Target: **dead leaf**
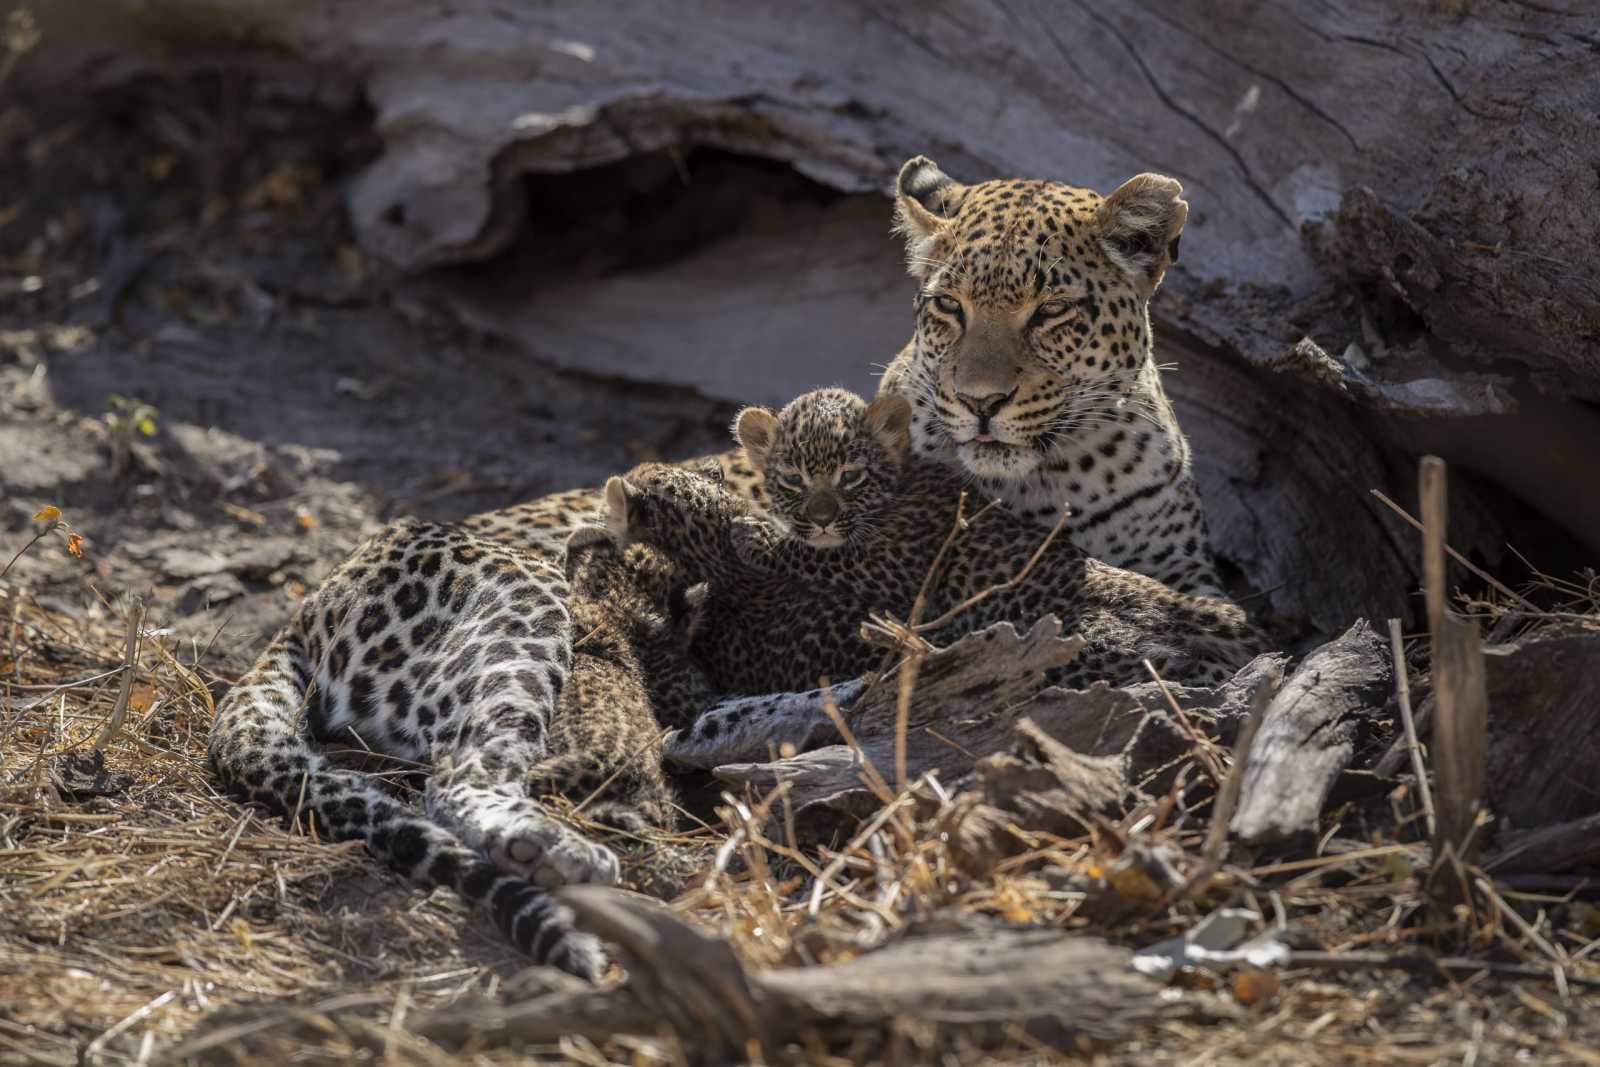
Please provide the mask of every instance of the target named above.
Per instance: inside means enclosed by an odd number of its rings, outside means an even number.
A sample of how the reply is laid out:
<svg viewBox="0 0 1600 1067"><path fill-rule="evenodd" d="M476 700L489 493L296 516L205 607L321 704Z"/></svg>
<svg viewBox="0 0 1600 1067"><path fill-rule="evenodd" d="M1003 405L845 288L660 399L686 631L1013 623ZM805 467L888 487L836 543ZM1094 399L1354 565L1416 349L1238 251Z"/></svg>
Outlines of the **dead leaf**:
<svg viewBox="0 0 1600 1067"><path fill-rule="evenodd" d="M297 513L295 519L297 526L302 530L309 531L317 526L317 520L308 512L302 510Z"/></svg>
<svg viewBox="0 0 1600 1067"><path fill-rule="evenodd" d="M1247 970L1236 975L1232 982L1232 992L1236 1000L1247 1006L1254 1006L1265 1002L1276 996L1280 988L1279 979L1271 973L1258 970Z"/></svg>
<svg viewBox="0 0 1600 1067"><path fill-rule="evenodd" d="M73 532L68 535L66 546L68 552L74 557L81 558L83 554L82 547L85 539L80 534Z"/></svg>

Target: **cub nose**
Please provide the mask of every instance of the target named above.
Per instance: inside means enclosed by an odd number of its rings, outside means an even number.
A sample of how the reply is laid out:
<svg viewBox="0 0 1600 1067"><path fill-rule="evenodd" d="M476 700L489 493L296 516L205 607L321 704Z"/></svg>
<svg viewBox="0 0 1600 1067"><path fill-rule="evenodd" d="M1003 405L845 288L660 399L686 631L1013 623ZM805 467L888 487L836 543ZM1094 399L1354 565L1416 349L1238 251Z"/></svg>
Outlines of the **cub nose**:
<svg viewBox="0 0 1600 1067"><path fill-rule="evenodd" d="M987 420L995 416L1014 395L1015 390L1008 392L993 392L979 396L958 392L956 397L970 411L981 419Z"/></svg>
<svg viewBox="0 0 1600 1067"><path fill-rule="evenodd" d="M837 517L840 509L838 499L830 492L820 492L810 497L805 504L804 512L807 519L820 527L825 527Z"/></svg>

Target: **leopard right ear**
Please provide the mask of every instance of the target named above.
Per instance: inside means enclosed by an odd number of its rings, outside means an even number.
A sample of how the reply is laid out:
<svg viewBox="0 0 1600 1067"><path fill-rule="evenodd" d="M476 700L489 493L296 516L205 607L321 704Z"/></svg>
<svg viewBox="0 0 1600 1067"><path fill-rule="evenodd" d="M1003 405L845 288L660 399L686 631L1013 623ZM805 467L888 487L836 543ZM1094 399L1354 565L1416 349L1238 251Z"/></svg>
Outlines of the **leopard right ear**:
<svg viewBox="0 0 1600 1067"><path fill-rule="evenodd" d="M631 542L631 502L641 494L621 476L613 476L604 485L604 497L606 512L606 527L613 540L620 545L626 545Z"/></svg>
<svg viewBox="0 0 1600 1067"><path fill-rule="evenodd" d="M867 425L878 441L898 463L903 461L909 448L909 433L912 416L912 407L905 397L897 393L884 393L876 398L867 408L865 414Z"/></svg>
<svg viewBox="0 0 1600 1067"><path fill-rule="evenodd" d="M779 423L778 417L771 410L761 407L747 407L740 412L735 422L735 435L744 450L751 465L757 472L765 466L766 459L776 441Z"/></svg>

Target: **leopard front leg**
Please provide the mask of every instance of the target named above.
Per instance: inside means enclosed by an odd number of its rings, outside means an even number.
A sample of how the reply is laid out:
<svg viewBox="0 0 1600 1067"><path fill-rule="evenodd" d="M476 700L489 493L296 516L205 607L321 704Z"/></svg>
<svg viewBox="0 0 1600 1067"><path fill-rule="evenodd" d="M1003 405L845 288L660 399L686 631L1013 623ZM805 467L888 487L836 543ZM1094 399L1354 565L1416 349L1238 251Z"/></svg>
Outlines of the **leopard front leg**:
<svg viewBox="0 0 1600 1067"><path fill-rule="evenodd" d="M424 729L434 770L424 793L425 811L504 871L521 874L546 889L574 883L614 884L618 876L618 860L607 848L584 839L527 795L525 782L532 767L547 755L551 719L572 662L570 621L561 600L566 586L541 574L527 574L528 585L498 583L505 571L480 573L478 589L489 595L479 604L453 604L449 630L434 646L435 666L418 697L431 722ZM485 587L488 577L496 581L492 590Z"/></svg>
<svg viewBox="0 0 1600 1067"><path fill-rule="evenodd" d="M618 858L605 846L586 840L579 832L559 821L527 792L528 777L545 755L544 736L548 717L523 709L503 707L473 715L452 751L436 759L437 768L426 788L424 802L429 814L458 833L467 844L487 856L499 869L523 874L542 888L584 883L611 885L619 879Z"/></svg>

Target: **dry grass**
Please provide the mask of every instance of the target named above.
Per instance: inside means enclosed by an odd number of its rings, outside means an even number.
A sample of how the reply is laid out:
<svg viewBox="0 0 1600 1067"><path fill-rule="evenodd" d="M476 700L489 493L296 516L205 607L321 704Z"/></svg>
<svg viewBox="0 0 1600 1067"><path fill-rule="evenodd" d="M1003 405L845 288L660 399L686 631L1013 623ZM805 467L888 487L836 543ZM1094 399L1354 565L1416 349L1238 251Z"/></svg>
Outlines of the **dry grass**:
<svg viewBox="0 0 1600 1067"><path fill-rule="evenodd" d="M146 634L129 669L127 606L106 605L70 616L42 608L14 583L0 585L0 1064L159 1063L181 1051L216 1062L476 1062L683 1063L684 1051L671 1036L446 1051L407 1027L435 1007L545 982L448 894L416 890L375 869L357 846L328 846L219 796L203 760L213 702L205 671L167 635ZM1368 965L1345 971L1321 962L1273 973L1191 974L1178 981L1170 1021L1122 1046L1068 1054L1040 1047L1019 1032L1004 1050L983 1052L910 1020L827 1047L791 1050L793 1061L1004 1062L1374 1064L1600 1063L1600 992L1580 983L1600 977L1600 913L1577 894L1520 893L1483 881L1477 917L1446 924L1428 917L1419 877L1428 864L1419 814L1408 796L1392 797L1390 818L1353 806L1331 812L1317 849L1268 863L1218 862L1217 840L1206 846L1212 790L1201 757L1226 775L1227 753L1199 750L1171 792L1076 840L1022 834L1029 850L975 875L946 832L957 807L936 781L890 789L893 768L880 768L884 809L836 848L796 849L783 797L725 798L718 827L632 845L633 874L659 874L663 855L695 871L675 907L725 935L750 967L810 965L847 958L918 916L945 909L1076 929L1140 947L1176 934L1219 905L1247 906L1322 951L1426 958L1444 952L1537 970L1532 981L1469 966L1422 977ZM74 795L60 779L65 757L86 760L122 702L125 718L105 741L106 796ZM1191 881L1176 893L1152 855Z"/></svg>

